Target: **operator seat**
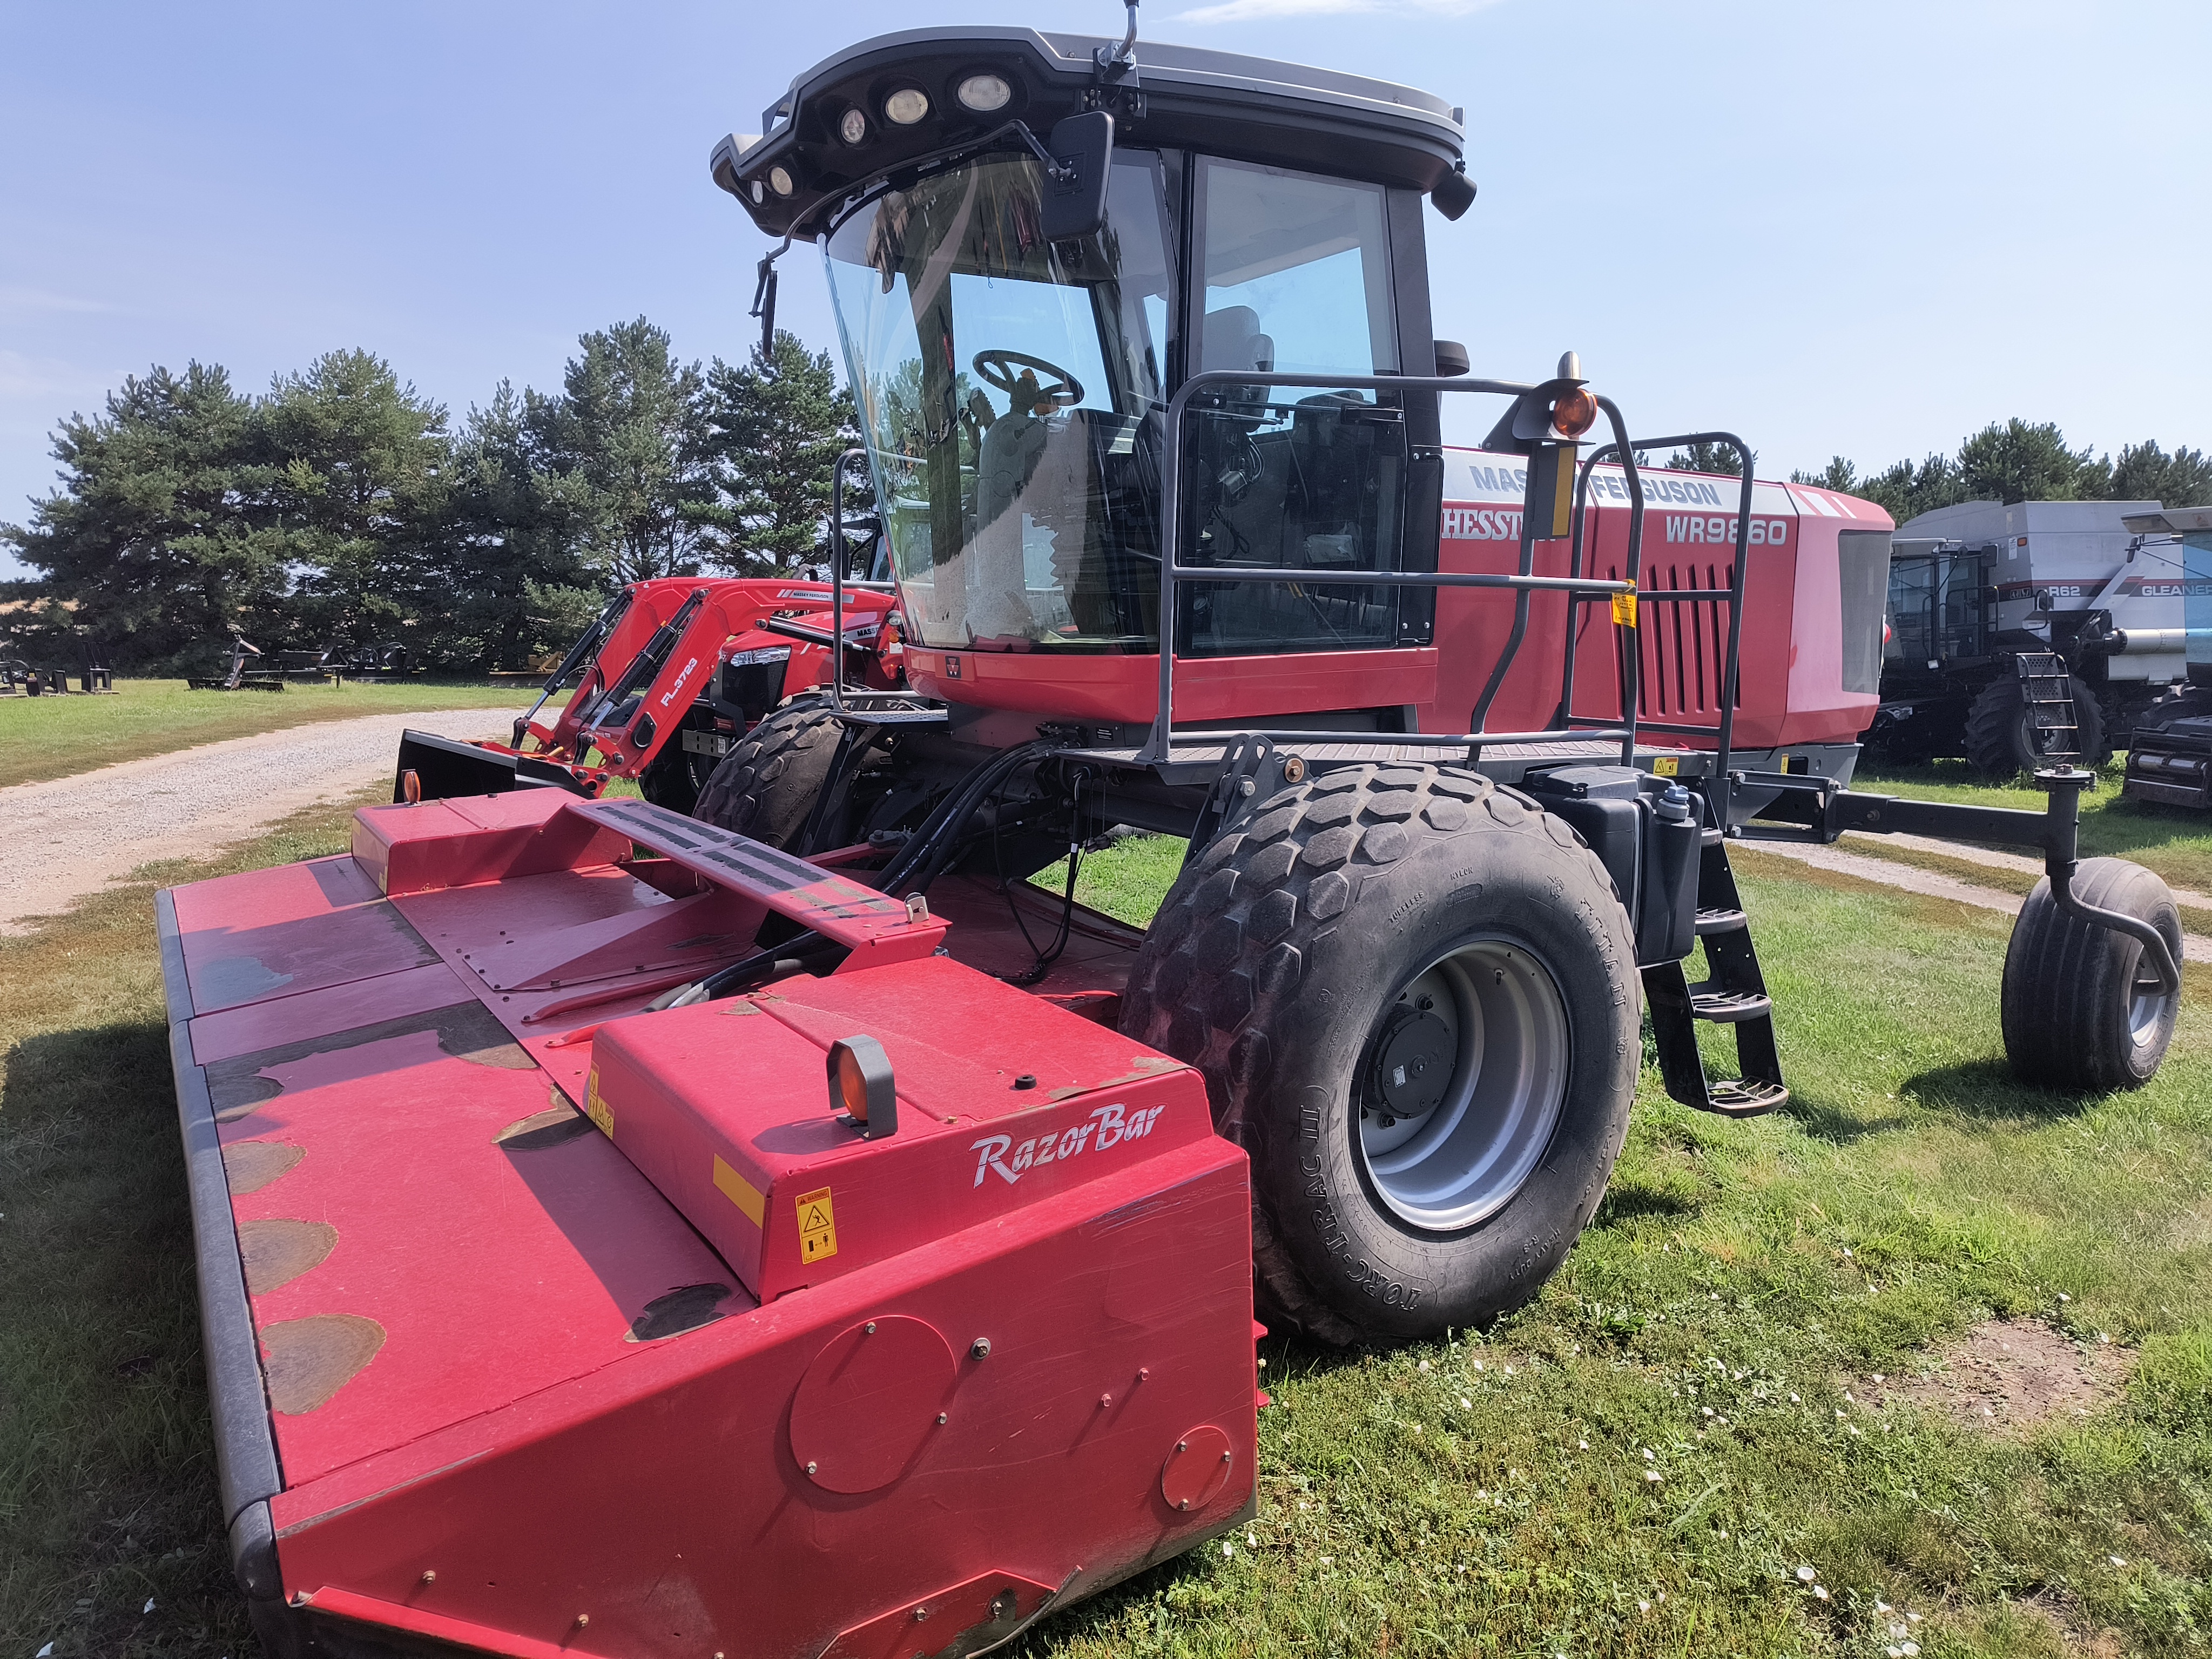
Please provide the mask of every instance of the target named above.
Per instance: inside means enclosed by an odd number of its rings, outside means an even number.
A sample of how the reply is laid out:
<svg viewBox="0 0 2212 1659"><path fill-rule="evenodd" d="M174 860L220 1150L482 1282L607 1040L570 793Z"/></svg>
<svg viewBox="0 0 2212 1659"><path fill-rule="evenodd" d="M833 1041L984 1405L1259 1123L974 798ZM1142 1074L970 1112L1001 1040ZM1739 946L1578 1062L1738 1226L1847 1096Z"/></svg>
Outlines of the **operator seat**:
<svg viewBox="0 0 2212 1659"><path fill-rule="evenodd" d="M1030 580L1024 520L1052 537L1052 568L1065 592L1073 592L1091 532L1091 459L1087 422L1079 410L1037 413L1045 405L1035 375L1024 368L1008 412L984 425L977 448L976 518L968 585L970 634L978 642L1002 637L1036 638L1041 624L1028 596Z"/></svg>
<svg viewBox="0 0 2212 1659"><path fill-rule="evenodd" d="M1214 389L1220 404L1199 419L1192 432L1199 541L1194 559L1202 563L1281 564L1292 562L1284 556L1289 477L1288 454L1278 433L1257 432L1273 388L1232 384ZM1182 626L1191 649L1201 652L1268 649L1304 624L1305 612L1291 596L1269 586L1194 586L1185 591ZM1206 313L1200 329L1199 366L1204 372L1273 371L1276 349L1254 307L1220 307Z"/></svg>
<svg viewBox="0 0 2212 1659"><path fill-rule="evenodd" d="M1261 331L1258 313L1249 306L1231 306L1208 312L1202 319L1200 366L1202 372L1249 370L1261 373L1273 372L1275 346L1272 337Z"/></svg>

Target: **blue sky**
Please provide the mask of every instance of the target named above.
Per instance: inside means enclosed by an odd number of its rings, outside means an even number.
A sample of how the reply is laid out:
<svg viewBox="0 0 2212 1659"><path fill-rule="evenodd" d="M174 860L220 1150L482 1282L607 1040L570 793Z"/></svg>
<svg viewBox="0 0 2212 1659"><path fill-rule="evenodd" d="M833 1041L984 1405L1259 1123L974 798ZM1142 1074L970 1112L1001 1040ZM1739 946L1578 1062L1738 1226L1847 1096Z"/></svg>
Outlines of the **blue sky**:
<svg viewBox="0 0 2212 1659"><path fill-rule="evenodd" d="M1146 34L1408 80L1467 106L1478 204L1456 226L1430 218L1438 331L1468 342L1478 373L1537 377L1570 345L1641 431L1732 425L1761 450L1761 471L1921 455L2010 414L2057 420L2075 443L2212 446L2212 137L2201 76L2212 58L2212 5L1869 0L1850 4L1421 0L1147 0ZM459 416L503 378L550 387L580 331L642 313L671 330L685 356L741 354L759 236L707 178L707 151L721 132L749 130L794 73L854 40L938 20L1118 31L1121 12L1109 2L640 4L174 4L0 3L0 520L20 521L52 479L48 430L149 363L221 362L249 390L333 347L368 346ZM783 283L782 320L822 346L832 341L821 276L796 260Z"/></svg>

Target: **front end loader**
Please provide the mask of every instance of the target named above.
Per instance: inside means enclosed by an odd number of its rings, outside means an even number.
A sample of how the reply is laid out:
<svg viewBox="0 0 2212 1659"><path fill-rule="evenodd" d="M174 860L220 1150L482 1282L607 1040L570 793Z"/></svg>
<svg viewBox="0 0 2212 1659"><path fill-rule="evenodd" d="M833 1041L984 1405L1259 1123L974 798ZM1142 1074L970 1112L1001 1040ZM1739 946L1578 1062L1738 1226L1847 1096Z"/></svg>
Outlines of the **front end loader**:
<svg viewBox="0 0 2212 1659"><path fill-rule="evenodd" d="M1788 1107L1783 1043L1728 855L1741 841L1905 829L2039 848L2048 872L2017 923L2001 996L2004 1047L2024 1077L2079 1091L2129 1086L2156 1071L2179 1007L2178 912L2156 877L2117 860L2078 860L2066 676L2033 664L2046 813L1901 803L1849 788L1854 741L1875 708L1890 521L1867 502L1757 481L1731 433L1636 434L1569 353L1547 376L1480 379L1430 319L1425 203L1455 220L1471 205L1459 112L1425 93L1328 70L1133 41L1115 41L987 27L869 40L811 70L711 167L758 228L824 260L895 584L904 684L850 672L844 560L834 561L819 691L769 710L720 757L691 812L562 787L403 799L357 814L350 854L167 890L159 899L226 1516L254 1623L274 1653L969 1656L1239 1522L1255 1502L1255 1317L1322 1344L1390 1344L1481 1323L1535 1295L1593 1216L1628 1127L1648 1013L1668 1091L1697 1109L1745 1118ZM568 751L641 755L696 684L670 610L633 625L635 667L586 678ZM1151 927L1131 927L1075 902L1085 854L1132 830L1183 837L1188 858ZM1697 441L1735 450L1737 477L1653 473L1638 454ZM1442 398L1479 398L1497 422L1478 451L1441 444Z"/></svg>
<svg viewBox="0 0 2212 1659"><path fill-rule="evenodd" d="M810 579L677 577L634 583L614 599L548 676L533 706L516 722L509 742L463 742L413 730L404 732L394 773L394 800L428 799L551 786L596 799L615 778L635 780L647 799L684 812L693 809L704 781L739 736L779 704L830 677L832 590ZM860 685L887 690L900 684L899 642L887 592L857 586L842 600L843 673ZM539 716L574 679L575 684L550 720Z"/></svg>

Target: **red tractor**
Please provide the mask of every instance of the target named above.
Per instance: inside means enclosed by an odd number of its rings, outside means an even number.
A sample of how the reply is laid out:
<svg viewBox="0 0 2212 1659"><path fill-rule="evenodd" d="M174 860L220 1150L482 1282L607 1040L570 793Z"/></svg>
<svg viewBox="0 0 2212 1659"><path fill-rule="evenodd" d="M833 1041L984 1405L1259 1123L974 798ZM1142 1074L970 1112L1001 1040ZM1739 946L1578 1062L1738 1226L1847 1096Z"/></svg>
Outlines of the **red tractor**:
<svg viewBox="0 0 2212 1659"><path fill-rule="evenodd" d="M833 599L842 618L845 674L864 687L888 690L902 684L899 637L888 592L856 587L840 600L828 583L803 579L676 577L631 583L575 641L506 743L462 742L410 730L403 738L395 778L394 801L500 793L521 786L551 785L595 799L615 777L635 779L647 799L683 812L693 810L705 781L740 735L781 702L830 679ZM573 677L578 683L550 723L537 717Z"/></svg>
<svg viewBox="0 0 2212 1659"><path fill-rule="evenodd" d="M1424 93L1322 70L1133 42L1121 41L972 27L871 40L800 76L755 140L718 146L714 177L770 235L817 243L835 298L906 636L904 690L840 673L759 720L708 779L696 814L544 787L364 809L349 855L199 883L160 897L227 1513L239 1577L274 1651L969 1656L1250 1516L1255 1498L1255 1313L1325 1343L1419 1341L1533 1296L1595 1211L1628 1125L1648 1011L1667 1089L1694 1107L1746 1116L1788 1104L1771 1007L1728 860L1733 841L1905 828L2042 848L2049 872L2017 925L2002 995L2005 1046L2024 1075L2075 1090L2130 1085L2157 1068L2179 1005L2178 913L2148 872L2074 854L2076 769L2051 765L2046 814L1928 805L1851 793L1852 738L1875 707L1889 523L1875 507L1814 489L1647 471L1638 450L1728 434L1635 434L1570 356L1540 381L1478 380L1430 319L1424 200L1453 220L1470 205L1458 112ZM1130 829L1186 838L1188 860L1148 930L1073 902L1084 853ZM695 667L647 647L558 742L632 757L665 734L644 662L682 708ZM1479 395L1500 411L1482 451L1442 447L1439 401ZM1698 1022L1734 1028L1739 1076L1709 1080ZM2064 675L2024 690L2063 740ZM843 630L841 556L824 644Z"/></svg>

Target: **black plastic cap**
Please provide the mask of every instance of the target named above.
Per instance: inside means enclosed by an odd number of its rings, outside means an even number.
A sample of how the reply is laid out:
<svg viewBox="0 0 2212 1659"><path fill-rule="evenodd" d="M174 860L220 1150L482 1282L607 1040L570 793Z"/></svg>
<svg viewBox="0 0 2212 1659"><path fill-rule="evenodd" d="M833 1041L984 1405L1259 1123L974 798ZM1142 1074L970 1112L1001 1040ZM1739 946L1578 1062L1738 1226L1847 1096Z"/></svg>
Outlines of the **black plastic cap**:
<svg viewBox="0 0 2212 1659"><path fill-rule="evenodd" d="M1476 199L1477 191L1475 185L1463 172L1455 171L1443 176L1432 188L1430 193L1430 200L1447 220L1455 222L1462 217Z"/></svg>

